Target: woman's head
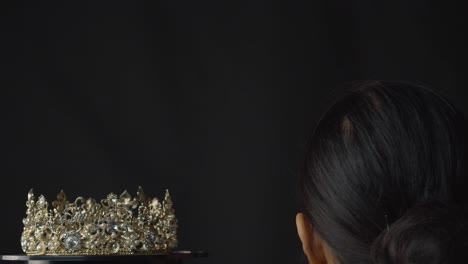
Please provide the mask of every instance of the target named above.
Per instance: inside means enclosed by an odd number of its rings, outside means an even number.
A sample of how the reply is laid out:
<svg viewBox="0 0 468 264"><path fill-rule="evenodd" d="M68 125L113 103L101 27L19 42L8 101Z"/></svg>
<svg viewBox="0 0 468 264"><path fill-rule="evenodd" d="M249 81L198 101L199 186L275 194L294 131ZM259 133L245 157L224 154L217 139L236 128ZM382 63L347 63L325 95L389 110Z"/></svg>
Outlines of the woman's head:
<svg viewBox="0 0 468 264"><path fill-rule="evenodd" d="M442 258L461 243L458 234L467 233L467 227L457 206L468 206L468 156L467 123L462 114L445 99L426 88L404 83L377 81L355 83L347 95L336 102L325 114L317 125L309 141L303 171L300 176L298 191L303 214L298 214L298 228L305 251L310 247L312 256L307 256L317 262L332 257L339 263L437 263L438 256ZM424 262L424 258L429 256L431 260Z"/></svg>

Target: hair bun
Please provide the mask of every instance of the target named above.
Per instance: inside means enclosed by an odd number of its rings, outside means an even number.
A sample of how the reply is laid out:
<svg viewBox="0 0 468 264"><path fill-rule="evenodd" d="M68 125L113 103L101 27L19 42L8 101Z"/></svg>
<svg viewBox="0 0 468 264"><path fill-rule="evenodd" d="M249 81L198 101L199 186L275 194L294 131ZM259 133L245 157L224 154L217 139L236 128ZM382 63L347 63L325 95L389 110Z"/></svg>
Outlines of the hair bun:
<svg viewBox="0 0 468 264"><path fill-rule="evenodd" d="M468 225L466 213L466 209L459 207L449 207L439 202L428 202L414 207L409 210L400 218L391 225L380 234L373 243L371 249L371 254L374 263L383 264L410 264L462 263L468 260Z"/></svg>

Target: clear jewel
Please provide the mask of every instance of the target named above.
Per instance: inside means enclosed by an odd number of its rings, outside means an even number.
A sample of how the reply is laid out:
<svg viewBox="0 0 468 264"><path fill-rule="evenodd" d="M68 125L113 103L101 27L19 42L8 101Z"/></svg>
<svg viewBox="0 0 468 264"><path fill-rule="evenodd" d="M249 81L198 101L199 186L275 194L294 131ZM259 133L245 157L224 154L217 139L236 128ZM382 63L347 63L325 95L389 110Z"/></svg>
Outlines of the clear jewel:
<svg viewBox="0 0 468 264"><path fill-rule="evenodd" d="M79 250L81 245L81 241L78 235L76 234L67 234L64 239L64 246L66 250L71 251L75 251Z"/></svg>

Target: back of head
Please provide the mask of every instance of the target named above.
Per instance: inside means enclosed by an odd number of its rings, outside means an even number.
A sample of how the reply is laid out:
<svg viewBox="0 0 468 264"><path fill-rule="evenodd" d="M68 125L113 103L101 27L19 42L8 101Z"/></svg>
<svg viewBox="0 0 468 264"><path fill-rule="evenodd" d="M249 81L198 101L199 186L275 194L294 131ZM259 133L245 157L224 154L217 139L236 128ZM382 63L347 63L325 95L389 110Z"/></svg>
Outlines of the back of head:
<svg viewBox="0 0 468 264"><path fill-rule="evenodd" d="M310 138L303 172L300 177L298 188L302 207L317 231L331 248L337 260L341 263L455 263L455 259L468 256L461 246L466 246L468 226L464 213L468 204L468 158L467 123L462 113L444 98L426 88L406 83L375 81L355 83L350 92L334 104L321 119Z"/></svg>

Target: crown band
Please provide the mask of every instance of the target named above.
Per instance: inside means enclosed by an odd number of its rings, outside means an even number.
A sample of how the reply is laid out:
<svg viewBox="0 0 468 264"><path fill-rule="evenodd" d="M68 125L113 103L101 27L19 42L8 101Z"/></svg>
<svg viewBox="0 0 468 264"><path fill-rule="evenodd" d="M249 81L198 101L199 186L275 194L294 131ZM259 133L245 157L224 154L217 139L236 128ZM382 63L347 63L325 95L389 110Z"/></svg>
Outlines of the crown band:
<svg viewBox="0 0 468 264"><path fill-rule="evenodd" d="M97 203L93 198L86 199L79 197L72 203L67 200L64 191L60 192L50 208L44 196L40 195L36 202L32 188L28 194L26 216L23 220L24 227L21 239L22 250L29 255L95 255L169 252L177 246L177 220L174 213L173 205L168 189L162 203L156 198L148 198L140 186L137 192L137 196L132 198L126 190L119 196L111 193L104 199Z"/></svg>

